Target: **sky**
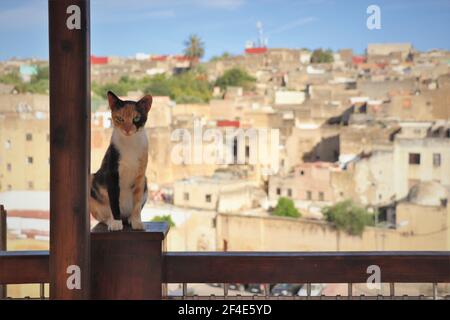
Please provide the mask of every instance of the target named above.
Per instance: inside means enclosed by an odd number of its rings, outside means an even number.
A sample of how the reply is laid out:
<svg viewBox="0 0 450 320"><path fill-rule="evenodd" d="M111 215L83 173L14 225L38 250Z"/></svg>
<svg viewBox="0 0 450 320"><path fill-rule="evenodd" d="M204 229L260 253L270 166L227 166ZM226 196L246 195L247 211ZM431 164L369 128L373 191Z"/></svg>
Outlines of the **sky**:
<svg viewBox="0 0 450 320"><path fill-rule="evenodd" d="M351 48L357 53L363 53L368 43L393 42L411 42L415 48L422 51L435 48L450 49L450 0L180 0L91 0L91 53L96 55L132 56L139 52L155 54L178 54L182 52L186 38L191 34L197 34L205 43L205 60L226 51L235 54L242 54L247 40L257 40L258 35L256 24L260 20L270 48L329 48L334 49ZM48 59L48 37L47 0L0 0L0 61L15 57ZM381 30L369 30L366 25L368 5L377 4L381 10Z"/></svg>

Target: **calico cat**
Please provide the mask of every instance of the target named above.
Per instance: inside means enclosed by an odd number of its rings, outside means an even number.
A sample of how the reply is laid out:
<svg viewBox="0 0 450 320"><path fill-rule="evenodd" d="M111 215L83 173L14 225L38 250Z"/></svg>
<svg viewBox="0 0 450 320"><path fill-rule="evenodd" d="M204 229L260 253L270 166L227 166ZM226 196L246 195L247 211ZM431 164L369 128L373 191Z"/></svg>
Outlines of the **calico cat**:
<svg viewBox="0 0 450 320"><path fill-rule="evenodd" d="M113 93L109 91L107 95L112 117L113 131L110 144L103 159L100 169L90 177L90 210L95 219L107 225L109 231L123 230L123 221L128 222L135 231L144 229L140 214L141 210L147 200L147 181L145 174L148 158L148 142L144 126L147 120L147 116L152 104L152 96L148 95L136 102L132 101L122 101Z"/></svg>

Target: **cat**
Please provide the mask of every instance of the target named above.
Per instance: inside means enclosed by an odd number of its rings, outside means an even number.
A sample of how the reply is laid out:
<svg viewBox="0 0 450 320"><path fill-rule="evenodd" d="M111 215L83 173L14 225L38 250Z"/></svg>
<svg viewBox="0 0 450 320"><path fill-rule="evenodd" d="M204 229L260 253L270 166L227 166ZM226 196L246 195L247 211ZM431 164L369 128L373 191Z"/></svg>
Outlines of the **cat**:
<svg viewBox="0 0 450 320"><path fill-rule="evenodd" d="M147 95L138 101L124 101L120 99L110 90L107 94L109 106L111 110L111 121L113 125L113 130L110 144L106 152L99 170L90 176L90 211L95 219L105 224L109 231L123 230L123 221L131 225L132 230L144 230L144 225L141 219L141 211L147 199L147 180L145 175L148 159L148 141L144 126L153 100L151 95Z"/></svg>

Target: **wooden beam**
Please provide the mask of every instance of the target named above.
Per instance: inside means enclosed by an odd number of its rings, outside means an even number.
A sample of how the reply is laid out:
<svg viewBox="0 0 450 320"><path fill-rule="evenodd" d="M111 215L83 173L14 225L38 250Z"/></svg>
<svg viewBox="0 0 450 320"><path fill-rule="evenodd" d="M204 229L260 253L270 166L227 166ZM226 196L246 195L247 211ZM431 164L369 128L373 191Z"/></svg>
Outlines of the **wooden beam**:
<svg viewBox="0 0 450 320"><path fill-rule="evenodd" d="M0 251L6 251L7 249L7 214L5 210L3 205L0 205Z"/></svg>
<svg viewBox="0 0 450 320"><path fill-rule="evenodd" d="M14 284L37 283L46 283L50 282L49 263L49 251L4 251L0 253L0 284Z"/></svg>
<svg viewBox="0 0 450 320"><path fill-rule="evenodd" d="M90 156L90 0L49 0L50 88L50 255L50 299L89 299L90 261L90 223L88 207L88 181ZM81 288L69 289L66 283L69 275L67 271L70 266L80 267Z"/></svg>
<svg viewBox="0 0 450 320"><path fill-rule="evenodd" d="M381 282L440 283L450 282L450 252L334 252L312 253L283 252L170 252L164 255L164 282L169 283L350 283L365 283L372 273L368 273L367 268L372 265L380 266Z"/></svg>
<svg viewBox="0 0 450 320"><path fill-rule="evenodd" d="M2 251L6 251L7 249L7 217L6 212L4 209L3 205L0 205L0 252ZM6 298L7 294L7 289L5 285L0 285L0 299L2 299Z"/></svg>

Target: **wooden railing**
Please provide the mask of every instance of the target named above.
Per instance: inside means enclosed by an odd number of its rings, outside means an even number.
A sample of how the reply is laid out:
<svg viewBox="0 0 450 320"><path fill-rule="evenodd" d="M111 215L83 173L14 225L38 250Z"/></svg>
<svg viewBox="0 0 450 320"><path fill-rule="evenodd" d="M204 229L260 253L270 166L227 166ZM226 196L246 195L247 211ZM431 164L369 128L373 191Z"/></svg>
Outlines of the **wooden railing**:
<svg viewBox="0 0 450 320"><path fill-rule="evenodd" d="M348 298L353 297L352 286L357 283L365 283L370 275L368 266L379 266L381 273L381 283L390 283L389 299L395 299L395 283L430 283L434 286L432 296L415 298L449 298L450 292L438 297L437 290L437 283L450 283L450 252L280 252L165 252L165 237L168 231L167 225L163 223L146 223L146 232L135 232L128 230L121 232L107 232L103 225L98 225L91 233L92 248L91 263L92 272L90 278L91 298L96 299L200 299L212 297L188 297L187 292L187 283L258 283L265 284L265 298L270 298L268 284L281 283L305 283L310 294L310 283L346 283L348 287ZM0 284L23 283L48 283L51 279L49 272L49 253L45 251L29 251L25 252L0 252ZM173 283L182 284L183 294L179 297L168 297L165 286ZM227 284L222 295L213 298L237 298L228 296Z"/></svg>

